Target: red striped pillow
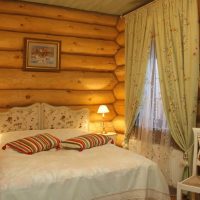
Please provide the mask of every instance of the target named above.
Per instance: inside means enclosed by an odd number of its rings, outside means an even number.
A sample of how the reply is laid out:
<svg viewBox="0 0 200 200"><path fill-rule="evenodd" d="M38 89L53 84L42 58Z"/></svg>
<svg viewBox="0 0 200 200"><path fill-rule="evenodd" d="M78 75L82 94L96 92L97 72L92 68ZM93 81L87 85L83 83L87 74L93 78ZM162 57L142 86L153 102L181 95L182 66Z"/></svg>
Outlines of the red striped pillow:
<svg viewBox="0 0 200 200"><path fill-rule="evenodd" d="M33 154L37 152L51 150L49 149L55 148L59 148L60 144L60 140L57 138L47 133L43 133L45 134L39 134L31 137L27 137L22 139L20 139L6 144L1 148L5 150L7 146L18 152L26 154Z"/></svg>
<svg viewBox="0 0 200 200"><path fill-rule="evenodd" d="M86 134L88 135L84 135L68 139L64 141L61 141L62 146L63 148L79 150L80 151L98 146L104 145L108 143L114 143L113 139L108 136L99 134Z"/></svg>

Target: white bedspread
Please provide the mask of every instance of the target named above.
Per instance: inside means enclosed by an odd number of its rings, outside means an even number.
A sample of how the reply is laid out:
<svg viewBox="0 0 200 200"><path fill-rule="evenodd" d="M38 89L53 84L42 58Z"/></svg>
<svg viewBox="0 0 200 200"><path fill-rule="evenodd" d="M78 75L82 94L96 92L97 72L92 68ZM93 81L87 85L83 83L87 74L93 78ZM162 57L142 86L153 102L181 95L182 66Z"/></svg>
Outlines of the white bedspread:
<svg viewBox="0 0 200 200"><path fill-rule="evenodd" d="M53 149L46 152L42 152L31 155L27 155L21 154L10 149L0 150L0 200L85 200L102 199L109 200L113 199L118 200L152 199L165 200L169 199L167 184L161 172L155 163L145 158L130 151L123 149L111 144L97 147L80 152L73 150L57 150ZM5 133L0 134L0 147L10 141L40 133L46 132L51 133L60 138L64 139L82 134L76 130L57 130L47 130Z"/></svg>

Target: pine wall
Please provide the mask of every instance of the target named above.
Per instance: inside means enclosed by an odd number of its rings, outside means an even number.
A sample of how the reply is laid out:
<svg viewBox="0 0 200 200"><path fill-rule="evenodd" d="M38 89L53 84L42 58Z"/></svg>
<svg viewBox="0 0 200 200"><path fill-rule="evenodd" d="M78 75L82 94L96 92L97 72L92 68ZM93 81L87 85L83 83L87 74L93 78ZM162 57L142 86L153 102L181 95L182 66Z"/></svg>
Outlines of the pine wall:
<svg viewBox="0 0 200 200"><path fill-rule="evenodd" d="M15 106L23 106L30 105L36 102L45 102L54 105L65 105L77 108L86 107L90 108L90 131L101 131L101 115L96 113L99 105L104 104L108 105L110 111L105 117L105 125L107 131L115 131L120 134L124 133L124 36L124 23L116 16L103 15L91 12L80 11L76 10L38 4L0 0L0 81L0 109L3 110ZM61 68L60 72L37 72L23 71L24 45L24 37L54 40L60 40L62 44L61 49ZM119 134L118 138L118 144L122 138Z"/></svg>
<svg viewBox="0 0 200 200"><path fill-rule="evenodd" d="M101 115L96 113L99 105L104 104L108 105L110 111L105 117L105 125L107 131L114 131L118 133L117 142L120 145L123 140L125 127L124 120L124 100L125 96L124 89L125 61L124 50L125 40L124 35L125 25L124 20L116 16L104 15L92 12L88 12L38 4L0 0L0 81L0 110L2 111L14 106L23 106L30 105L36 102L45 102L54 105L67 105L75 108L88 107L90 110L90 131L101 131ZM24 37L54 40L59 40L62 42L61 55L61 68L60 72L37 72L23 71ZM200 127L200 92L199 95L197 122L197 126Z"/></svg>

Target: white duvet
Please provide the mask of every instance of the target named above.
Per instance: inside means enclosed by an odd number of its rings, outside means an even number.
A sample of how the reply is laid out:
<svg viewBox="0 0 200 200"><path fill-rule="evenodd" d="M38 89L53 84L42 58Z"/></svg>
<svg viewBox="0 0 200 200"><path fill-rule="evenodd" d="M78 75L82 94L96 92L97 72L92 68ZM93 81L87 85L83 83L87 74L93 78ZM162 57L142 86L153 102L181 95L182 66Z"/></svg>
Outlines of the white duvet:
<svg viewBox="0 0 200 200"><path fill-rule="evenodd" d="M97 147L80 152L73 150L57 150L53 149L49 151L41 152L31 155L25 155L14 151L8 148L5 150L0 149L0 200L85 200L102 199L109 200L113 199L118 200L154 199L159 200L169 200L168 186L161 172L155 163L139 155L111 144L108 144L103 146ZM6 143L21 138L45 132L51 133L61 139L64 139L86 133L75 130L65 130L59 129L55 130L23 131L4 133L0 135L0 148Z"/></svg>

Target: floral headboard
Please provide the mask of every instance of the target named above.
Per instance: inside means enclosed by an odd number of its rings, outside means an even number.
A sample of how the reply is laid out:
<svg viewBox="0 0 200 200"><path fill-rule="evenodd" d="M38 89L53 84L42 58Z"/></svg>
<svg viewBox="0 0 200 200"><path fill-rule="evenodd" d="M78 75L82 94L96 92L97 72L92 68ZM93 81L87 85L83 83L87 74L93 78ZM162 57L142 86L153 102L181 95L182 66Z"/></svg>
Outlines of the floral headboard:
<svg viewBox="0 0 200 200"><path fill-rule="evenodd" d="M42 103L41 106L42 129L49 129L66 128L70 128L81 129L87 131L88 131L88 121L89 113L88 109L85 108L77 110L74 110L68 107L64 106L52 106L48 104L44 103Z"/></svg>
<svg viewBox="0 0 200 200"><path fill-rule="evenodd" d="M16 107L9 110L10 111L0 113L0 132L4 132L24 130L32 130L47 129L70 128L81 129L88 132L89 116L89 109L85 108L77 110L72 109L66 106L54 106L44 103L36 103L32 105L25 107Z"/></svg>
<svg viewBox="0 0 200 200"><path fill-rule="evenodd" d="M37 103L30 106L24 107L16 107L9 110L10 111L0 113L0 132L18 131L21 130L35 130L40 129L41 125L40 114L40 105L41 104Z"/></svg>

